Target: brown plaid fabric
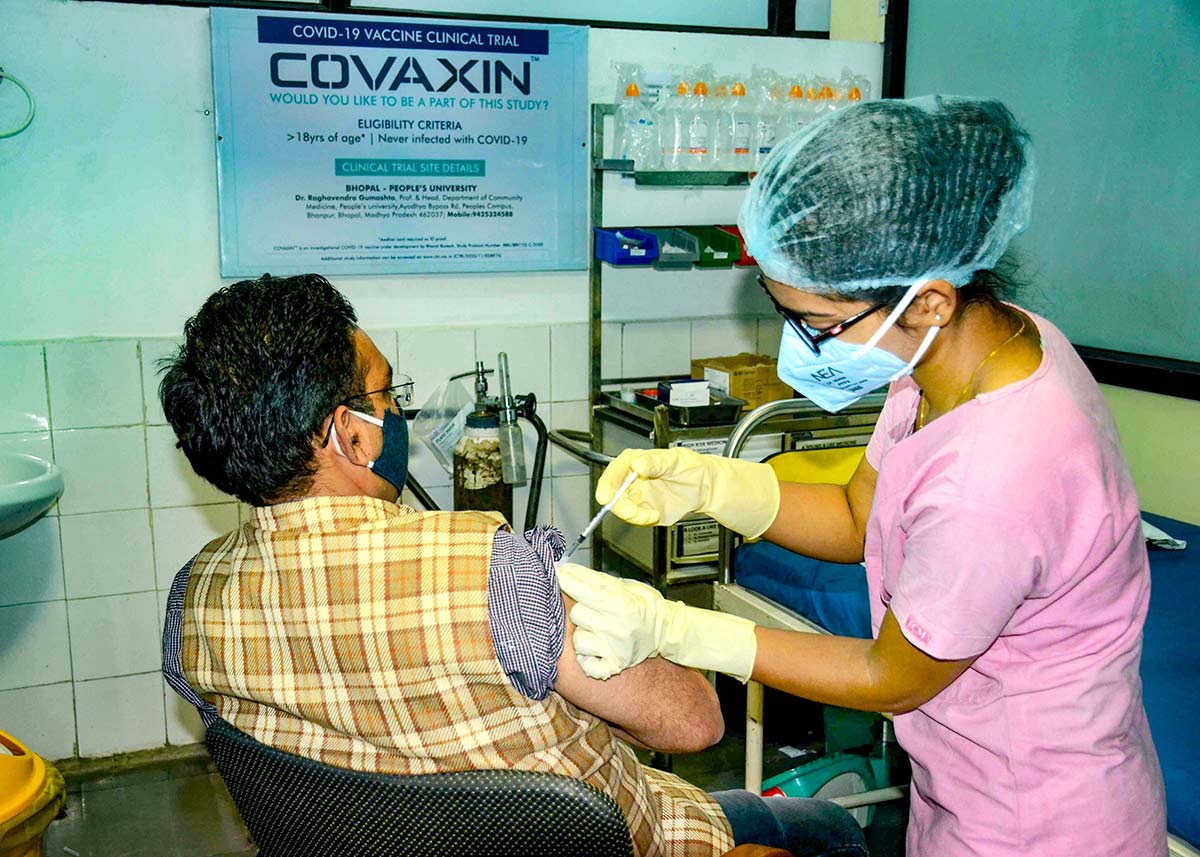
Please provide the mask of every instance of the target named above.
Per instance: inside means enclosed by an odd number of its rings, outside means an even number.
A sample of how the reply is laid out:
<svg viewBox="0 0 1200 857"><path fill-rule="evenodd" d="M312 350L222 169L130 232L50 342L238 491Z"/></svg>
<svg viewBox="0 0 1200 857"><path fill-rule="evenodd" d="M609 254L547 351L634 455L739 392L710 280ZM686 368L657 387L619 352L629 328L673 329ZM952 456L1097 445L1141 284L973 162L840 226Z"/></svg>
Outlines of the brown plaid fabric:
<svg viewBox="0 0 1200 857"><path fill-rule="evenodd" d="M340 767L388 773L417 774L475 769L512 768L556 772L582 779L611 795L625 813L638 855L716 855L732 848L731 830L719 807L703 791L671 775L641 767L630 747L614 738L607 724L552 692L544 701L529 700L514 689L495 656L488 622L487 582L492 540L503 519L487 513L425 513L366 497L317 497L256 509L254 522L209 544L196 560L189 579L183 617L182 666L190 683L227 721L271 746Z"/></svg>

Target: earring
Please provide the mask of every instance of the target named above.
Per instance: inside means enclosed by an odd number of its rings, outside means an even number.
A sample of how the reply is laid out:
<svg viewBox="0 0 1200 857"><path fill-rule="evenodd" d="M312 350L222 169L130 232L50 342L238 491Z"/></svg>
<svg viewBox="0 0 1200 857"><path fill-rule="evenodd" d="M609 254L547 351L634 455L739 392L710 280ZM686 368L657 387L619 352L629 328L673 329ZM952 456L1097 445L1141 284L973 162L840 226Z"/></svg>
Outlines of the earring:
<svg viewBox="0 0 1200 857"><path fill-rule="evenodd" d="M935 314L935 319L937 322L941 322L942 318L940 314Z"/></svg>

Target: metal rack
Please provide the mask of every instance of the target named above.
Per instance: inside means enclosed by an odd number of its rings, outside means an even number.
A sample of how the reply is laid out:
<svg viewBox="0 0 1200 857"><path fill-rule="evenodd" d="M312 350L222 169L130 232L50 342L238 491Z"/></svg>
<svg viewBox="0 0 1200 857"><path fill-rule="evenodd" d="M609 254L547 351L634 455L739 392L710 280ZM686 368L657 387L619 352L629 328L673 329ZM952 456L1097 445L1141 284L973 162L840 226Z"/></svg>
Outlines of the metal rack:
<svg viewBox="0 0 1200 857"><path fill-rule="evenodd" d="M589 270L590 300L590 433L553 431L550 440L590 466L592 490L604 466L624 448L665 448L681 444L701 451L720 453L734 429L733 424L679 426L670 421L667 406L650 407L625 401L604 387L643 379L601 377L603 264L593 256ZM719 526L710 518L693 515L670 527L634 528L610 516L592 538L593 564L648 578L652 584L676 597L704 602L711 598L710 581L717 579L720 538ZM829 414L809 402L797 402L778 417L765 422L755 429L755 457L802 448L865 445L882 404L882 394L868 398L839 414ZM709 171L635 171L632 161L605 159L605 120L615 112L613 105L599 104L592 106L592 148L591 225L604 224L604 178L608 172L630 177L638 187L656 188L735 187L749 184L747 172ZM599 508L592 497L592 512Z"/></svg>
<svg viewBox="0 0 1200 857"><path fill-rule="evenodd" d="M876 393L833 415L804 399L795 399L775 403L775 415L756 424L751 431L740 431L735 425L681 426L670 423L666 406L650 408L623 401L618 394L603 393L602 403L594 411L592 443L602 455L612 455L626 448L663 448L682 446L722 455L733 436L739 437L738 450L756 461L771 455L795 450L861 446L867 444L886 394ZM608 561L615 557L649 578L651 583L666 592L668 588L716 580L719 575L723 533L715 521L705 516L691 515L669 527L636 528L610 516L593 537L593 559Z"/></svg>

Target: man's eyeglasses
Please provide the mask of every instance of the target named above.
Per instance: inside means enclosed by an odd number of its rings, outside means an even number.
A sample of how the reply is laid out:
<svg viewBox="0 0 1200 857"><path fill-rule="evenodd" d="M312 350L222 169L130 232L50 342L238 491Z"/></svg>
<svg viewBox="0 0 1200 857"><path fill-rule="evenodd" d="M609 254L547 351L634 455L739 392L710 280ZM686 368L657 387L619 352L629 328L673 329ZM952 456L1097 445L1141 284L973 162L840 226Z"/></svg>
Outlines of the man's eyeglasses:
<svg viewBox="0 0 1200 857"><path fill-rule="evenodd" d="M873 305L843 321L823 330L818 330L808 325L801 316L781 305L770 291L763 276L759 274L757 278L758 283L771 302L776 311L788 322L799 337L815 354L820 354L820 344L826 340L837 336L853 325L888 305L886 302Z"/></svg>
<svg viewBox="0 0 1200 857"><path fill-rule="evenodd" d="M393 384L387 387L365 392L344 398L335 404L334 409L343 405L349 405L356 400L369 397L377 394L384 393L393 401L393 406L402 413L404 409L412 404L414 381L408 376L403 374L393 375ZM323 446L328 444L333 428L333 421L331 418Z"/></svg>
<svg viewBox="0 0 1200 857"><path fill-rule="evenodd" d="M394 383L390 386L361 394L362 397L369 397L376 394L385 393L393 400L395 407L402 410L412 404L414 382L409 376L401 374L393 377ZM345 404L360 396L353 396L338 403Z"/></svg>

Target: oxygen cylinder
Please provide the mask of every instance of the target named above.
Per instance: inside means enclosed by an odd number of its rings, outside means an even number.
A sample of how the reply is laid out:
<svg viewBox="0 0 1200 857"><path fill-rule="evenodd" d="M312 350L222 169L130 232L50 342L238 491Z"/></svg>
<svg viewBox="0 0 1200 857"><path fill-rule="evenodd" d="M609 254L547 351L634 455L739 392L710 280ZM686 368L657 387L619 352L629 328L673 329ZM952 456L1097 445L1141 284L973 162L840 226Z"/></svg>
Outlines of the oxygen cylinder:
<svg viewBox="0 0 1200 857"><path fill-rule="evenodd" d="M454 480L454 509L459 510L499 511L511 523L513 512L513 488L503 480L503 464L500 442L500 421L498 415L476 411L467 415L464 431L454 450L453 462Z"/></svg>

